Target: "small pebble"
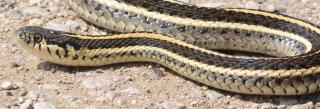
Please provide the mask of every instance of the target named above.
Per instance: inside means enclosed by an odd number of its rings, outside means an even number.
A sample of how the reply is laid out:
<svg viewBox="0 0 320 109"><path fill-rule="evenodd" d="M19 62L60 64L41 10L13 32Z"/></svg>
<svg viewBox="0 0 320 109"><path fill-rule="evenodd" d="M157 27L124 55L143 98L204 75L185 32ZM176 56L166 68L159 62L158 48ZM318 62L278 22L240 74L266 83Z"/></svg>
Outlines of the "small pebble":
<svg viewBox="0 0 320 109"><path fill-rule="evenodd" d="M5 90L9 90L13 89L13 83L8 81L4 81L3 83L2 81L0 88L1 86L1 89Z"/></svg>
<svg viewBox="0 0 320 109"><path fill-rule="evenodd" d="M79 101L79 98L77 97L75 97L69 94L65 94L64 96L63 94L63 98L67 100L69 102Z"/></svg>
<svg viewBox="0 0 320 109"><path fill-rule="evenodd" d="M13 20L17 20L21 18L23 16L21 12L20 11L15 9L16 10L11 10L8 14L9 19Z"/></svg>
<svg viewBox="0 0 320 109"><path fill-rule="evenodd" d="M72 29L75 29L79 28L79 24L75 21L73 20L68 20L66 23L66 25Z"/></svg>
<svg viewBox="0 0 320 109"><path fill-rule="evenodd" d="M20 96L24 96L28 93L26 89L24 88L23 88L19 91L18 95Z"/></svg>
<svg viewBox="0 0 320 109"><path fill-rule="evenodd" d="M20 104L24 102L24 99L22 97L18 97L17 103Z"/></svg>
<svg viewBox="0 0 320 109"><path fill-rule="evenodd" d="M41 102L39 103L35 103L33 106L34 109L56 109L54 106L48 103Z"/></svg>
<svg viewBox="0 0 320 109"><path fill-rule="evenodd" d="M15 2L15 0L3 0L4 4L8 6L12 6Z"/></svg>
<svg viewBox="0 0 320 109"><path fill-rule="evenodd" d="M10 64L10 68L16 68L20 66L19 64L15 62L11 62Z"/></svg>
<svg viewBox="0 0 320 109"><path fill-rule="evenodd" d="M132 87L129 87L125 89L120 92L125 92L126 93L130 96L137 95L139 95L140 91L136 88Z"/></svg>
<svg viewBox="0 0 320 109"><path fill-rule="evenodd" d="M99 106L95 105L91 105L85 108L86 109L103 109Z"/></svg>
<svg viewBox="0 0 320 109"><path fill-rule="evenodd" d="M245 3L245 8L250 9L259 9L260 6L258 2L254 1L249 1Z"/></svg>
<svg viewBox="0 0 320 109"><path fill-rule="evenodd" d="M28 25L33 26L39 26L43 24L44 23L43 19L38 18L34 18L30 20L29 19Z"/></svg>
<svg viewBox="0 0 320 109"><path fill-rule="evenodd" d="M66 25L61 24L54 22L48 22L45 27L45 28L52 29L60 31L68 32L72 31L69 29L71 28Z"/></svg>
<svg viewBox="0 0 320 109"><path fill-rule="evenodd" d="M32 109L32 100L30 99L28 99L24 101L19 107L21 109Z"/></svg>
<svg viewBox="0 0 320 109"><path fill-rule="evenodd" d="M27 95L28 95L28 97L34 100L38 100L37 99L46 97L46 94L44 92L40 91L31 90L33 91L29 91Z"/></svg>
<svg viewBox="0 0 320 109"><path fill-rule="evenodd" d="M48 11L52 13L58 13L60 9L60 7L58 6L49 6L51 7L47 7Z"/></svg>
<svg viewBox="0 0 320 109"><path fill-rule="evenodd" d="M206 96L211 100L215 101L223 97L224 95L216 91L213 90L209 90L206 92Z"/></svg>
<svg viewBox="0 0 320 109"><path fill-rule="evenodd" d="M275 11L275 6L272 4L268 5L267 4L266 11L273 12Z"/></svg>
<svg viewBox="0 0 320 109"><path fill-rule="evenodd" d="M204 7L215 8L222 7L226 5L226 3L213 3L210 2L206 3L201 3L196 5L199 6Z"/></svg>
<svg viewBox="0 0 320 109"><path fill-rule="evenodd" d="M276 8L275 11L275 12L282 13L282 14L286 13L287 10L284 8L278 7L280 8Z"/></svg>
<svg viewBox="0 0 320 109"><path fill-rule="evenodd" d="M166 101L160 104L160 109L184 109L187 107L183 104L178 102L174 102Z"/></svg>
<svg viewBox="0 0 320 109"><path fill-rule="evenodd" d="M45 0L29 0L29 5L38 5L44 1Z"/></svg>
<svg viewBox="0 0 320 109"><path fill-rule="evenodd" d="M194 101L190 103L192 107L198 107L199 106L199 102L198 101Z"/></svg>
<svg viewBox="0 0 320 109"><path fill-rule="evenodd" d="M46 84L42 85L43 90L44 89L51 90L58 90L59 88L59 86L54 84Z"/></svg>
<svg viewBox="0 0 320 109"><path fill-rule="evenodd" d="M70 102L70 106L73 108L79 108L80 106L80 100L75 100L77 101Z"/></svg>
<svg viewBox="0 0 320 109"><path fill-rule="evenodd" d="M164 73L164 69L158 68L154 68L153 71L152 75L153 73L156 78L160 78L164 76L165 74Z"/></svg>
<svg viewBox="0 0 320 109"><path fill-rule="evenodd" d="M89 29L88 25L84 20L80 19L76 19L75 21L79 24L81 30L86 31Z"/></svg>
<svg viewBox="0 0 320 109"><path fill-rule="evenodd" d="M313 109L314 107L313 103L311 102L306 102L308 103L291 106L293 107L290 109Z"/></svg>
<svg viewBox="0 0 320 109"><path fill-rule="evenodd" d="M71 80L60 80L59 83L64 84L73 84L75 82Z"/></svg>
<svg viewBox="0 0 320 109"><path fill-rule="evenodd" d="M22 10L22 13L26 15L35 15L48 16L49 14L49 13L46 9L34 6L32 7L28 7Z"/></svg>
<svg viewBox="0 0 320 109"><path fill-rule="evenodd" d="M116 100L117 105L121 106L125 106L127 104L127 100L125 99L119 98L121 99Z"/></svg>
<svg viewBox="0 0 320 109"><path fill-rule="evenodd" d="M113 91L114 92L107 92L105 95L105 96L107 99L112 101L112 100L116 99L116 98L121 96L121 94L117 92Z"/></svg>
<svg viewBox="0 0 320 109"><path fill-rule="evenodd" d="M189 3L190 0L178 0L179 2L188 3Z"/></svg>
<svg viewBox="0 0 320 109"><path fill-rule="evenodd" d="M194 98L199 98L204 96L202 91L197 89L192 89L189 95L189 97Z"/></svg>
<svg viewBox="0 0 320 109"><path fill-rule="evenodd" d="M82 84L85 88L92 89L104 87L109 87L114 85L115 83L115 82L119 80L119 77L110 77L102 76L99 76L95 77L91 77L86 79L82 81Z"/></svg>
<svg viewBox="0 0 320 109"><path fill-rule="evenodd" d="M137 102L137 100L132 100L131 102L134 106Z"/></svg>

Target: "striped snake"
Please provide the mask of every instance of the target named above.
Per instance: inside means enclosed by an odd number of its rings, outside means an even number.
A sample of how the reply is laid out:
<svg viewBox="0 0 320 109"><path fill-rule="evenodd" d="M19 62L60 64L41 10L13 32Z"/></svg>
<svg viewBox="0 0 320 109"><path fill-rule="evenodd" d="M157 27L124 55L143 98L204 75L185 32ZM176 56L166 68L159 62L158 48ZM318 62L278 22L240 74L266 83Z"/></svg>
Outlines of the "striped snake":
<svg viewBox="0 0 320 109"><path fill-rule="evenodd" d="M223 9L199 7L166 1L154 0L67 0L71 8L86 20L98 26L119 32L123 32L123 34L116 34L108 36L98 36L80 35L72 33L59 31L32 26L23 27L16 30L17 40L22 46L32 53L50 62L70 66L99 66L117 63L142 61L158 63L186 77L204 84L215 88L233 92L247 94L270 95L298 95L314 93L320 91L320 29L316 26L310 23L284 15L262 11L246 9L239 9L231 8ZM233 55L221 52L218 50L233 50L265 54L271 57L265 57L253 56Z"/></svg>

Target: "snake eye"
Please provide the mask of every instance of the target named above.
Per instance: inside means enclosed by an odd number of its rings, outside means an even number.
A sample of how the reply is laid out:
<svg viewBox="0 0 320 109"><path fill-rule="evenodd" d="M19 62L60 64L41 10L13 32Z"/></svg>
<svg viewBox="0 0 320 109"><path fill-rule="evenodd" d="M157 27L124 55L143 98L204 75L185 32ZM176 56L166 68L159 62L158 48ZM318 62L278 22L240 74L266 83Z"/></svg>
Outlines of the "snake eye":
<svg viewBox="0 0 320 109"><path fill-rule="evenodd" d="M37 33L34 37L34 41L37 42L41 42L42 38L42 36L38 34Z"/></svg>
<svg viewBox="0 0 320 109"><path fill-rule="evenodd" d="M19 34L19 38L23 38L25 36L23 34Z"/></svg>

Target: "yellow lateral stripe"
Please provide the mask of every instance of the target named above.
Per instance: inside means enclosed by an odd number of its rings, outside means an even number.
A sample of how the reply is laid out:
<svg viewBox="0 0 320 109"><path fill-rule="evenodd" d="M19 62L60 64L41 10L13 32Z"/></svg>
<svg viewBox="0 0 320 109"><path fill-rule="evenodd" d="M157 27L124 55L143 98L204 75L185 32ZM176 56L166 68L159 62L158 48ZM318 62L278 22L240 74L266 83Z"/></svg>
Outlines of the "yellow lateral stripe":
<svg viewBox="0 0 320 109"><path fill-rule="evenodd" d="M170 57L172 57L182 62L192 66L200 68L204 70L212 72L216 72L229 75L236 75L240 76L243 75L255 77L285 77L294 76L294 73L297 72L306 73L307 71L311 73L306 74L304 75L309 75L317 73L320 73L320 66L313 67L306 69L300 69L280 70L264 70L266 71L259 70L239 69L230 68L218 67L214 65L210 65L206 64L196 61L192 60L172 52L165 49L160 48L156 47L146 46L141 45L143 46L134 46L122 47L114 48L98 49L94 49L95 53L95 55L102 55L106 53L107 52L108 54L115 53L129 52L141 50L148 50L157 51L166 55ZM87 56L91 55L91 50L84 50L87 52L81 52L86 54L77 54L80 55ZM68 49L75 52L74 49ZM151 60L149 61L156 62L158 61ZM68 62L73 62L71 61L65 61ZM117 58L120 59L122 58Z"/></svg>

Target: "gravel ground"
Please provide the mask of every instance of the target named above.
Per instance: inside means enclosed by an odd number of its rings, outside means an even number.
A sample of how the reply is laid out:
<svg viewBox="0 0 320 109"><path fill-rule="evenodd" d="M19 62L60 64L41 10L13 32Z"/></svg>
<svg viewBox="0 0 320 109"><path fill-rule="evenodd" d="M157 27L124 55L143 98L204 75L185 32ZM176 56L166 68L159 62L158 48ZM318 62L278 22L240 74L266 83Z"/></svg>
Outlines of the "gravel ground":
<svg viewBox="0 0 320 109"><path fill-rule="evenodd" d="M267 109L271 108L292 109L307 109L320 108L320 94L297 96L282 97L245 95L226 92L210 88L184 78L169 70L157 64L145 63L136 63L109 65L104 67L86 68L73 68L56 65L41 60L30 54L16 45L13 39L13 31L20 27L28 25L34 25L61 30L74 32L84 34L107 34L104 30L100 30L92 25L85 22L67 6L64 0L0 0L0 51L0 59L4 61L0 63L0 109L49 109L72 108L97 109L132 108L159 109L208 108L223 108L227 109L240 108L258 108ZM246 8L267 10L285 14L312 22L316 24L320 24L320 0L191 0L180 0L197 6L228 8L232 7L239 8Z"/></svg>

